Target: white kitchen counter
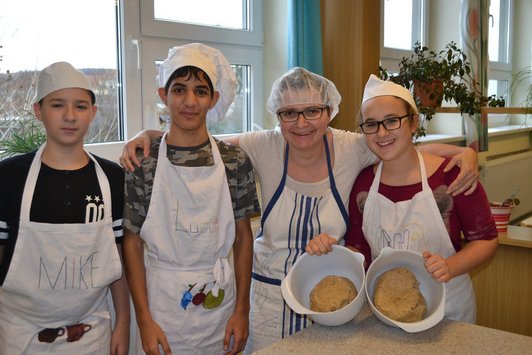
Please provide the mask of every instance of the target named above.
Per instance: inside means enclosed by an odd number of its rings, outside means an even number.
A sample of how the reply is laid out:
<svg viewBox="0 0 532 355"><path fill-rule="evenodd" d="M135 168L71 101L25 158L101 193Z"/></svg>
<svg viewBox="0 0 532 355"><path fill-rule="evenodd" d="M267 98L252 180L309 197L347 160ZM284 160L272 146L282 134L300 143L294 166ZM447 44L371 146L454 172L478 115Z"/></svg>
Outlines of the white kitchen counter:
<svg viewBox="0 0 532 355"><path fill-rule="evenodd" d="M506 233L499 233L499 244L503 245L507 245L528 248L532 248L532 228L530 227L517 226L509 225Z"/></svg>

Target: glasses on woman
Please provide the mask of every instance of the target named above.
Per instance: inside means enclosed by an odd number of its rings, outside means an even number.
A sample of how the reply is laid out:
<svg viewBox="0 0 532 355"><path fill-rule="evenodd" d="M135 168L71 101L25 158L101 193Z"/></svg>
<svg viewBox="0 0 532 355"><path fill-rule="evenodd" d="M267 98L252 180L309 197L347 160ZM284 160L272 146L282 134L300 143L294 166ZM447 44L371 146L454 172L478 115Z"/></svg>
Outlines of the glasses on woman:
<svg viewBox="0 0 532 355"><path fill-rule="evenodd" d="M364 134L374 134L378 132L381 124L387 131L391 131L399 129L401 126L402 119L410 116L410 114L406 114L406 115L398 117L392 117L385 119L381 121L376 121L366 122L360 125L360 127Z"/></svg>
<svg viewBox="0 0 532 355"><path fill-rule="evenodd" d="M315 120L321 118L324 110L327 109L327 106L323 107L313 107L307 108L303 111L289 110L276 113L280 119L284 122L294 122L298 120L300 114L307 120Z"/></svg>

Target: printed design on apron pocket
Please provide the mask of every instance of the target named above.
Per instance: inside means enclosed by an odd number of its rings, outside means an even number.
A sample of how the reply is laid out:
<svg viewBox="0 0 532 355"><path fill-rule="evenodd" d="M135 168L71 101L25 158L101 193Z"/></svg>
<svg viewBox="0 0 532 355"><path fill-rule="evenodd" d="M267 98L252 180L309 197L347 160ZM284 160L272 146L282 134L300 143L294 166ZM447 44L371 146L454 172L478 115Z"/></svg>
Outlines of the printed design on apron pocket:
<svg viewBox="0 0 532 355"><path fill-rule="evenodd" d="M83 323L79 323L66 326L65 328L61 327L57 328L49 328L45 329L38 333L38 338L39 342L53 343L57 338L63 336L66 332L67 336L67 342L75 342L80 340L83 336L86 333L92 329L92 325Z"/></svg>
<svg viewBox="0 0 532 355"><path fill-rule="evenodd" d="M206 309L213 309L219 307L222 303L225 296L225 291L218 286L214 280L213 286L209 292L205 294L205 289L208 284L203 284L202 288L196 287L197 283L187 285L190 287L184 291L180 302L181 308L183 308L185 311L191 302L194 306L202 305ZM196 293L192 294L194 289Z"/></svg>
<svg viewBox="0 0 532 355"><path fill-rule="evenodd" d="M426 250L428 246L424 234L423 227L421 224L412 222L395 231L389 231L379 223L376 234L381 236L382 243L381 248L390 247L396 249L408 250L410 244L417 246L422 245L422 250Z"/></svg>

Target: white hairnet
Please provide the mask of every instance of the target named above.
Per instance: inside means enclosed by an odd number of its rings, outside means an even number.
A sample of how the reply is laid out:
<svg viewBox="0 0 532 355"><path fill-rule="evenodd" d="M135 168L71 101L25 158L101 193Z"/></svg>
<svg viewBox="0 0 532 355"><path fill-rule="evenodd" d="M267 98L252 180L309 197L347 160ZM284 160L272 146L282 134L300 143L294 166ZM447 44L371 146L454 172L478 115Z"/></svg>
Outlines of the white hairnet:
<svg viewBox="0 0 532 355"><path fill-rule="evenodd" d="M238 85L235 74L230 64L222 53L216 49L200 43L192 43L186 45L173 47L169 51L168 56L159 68L159 87L165 87L169 78L176 70L186 66L194 66L204 71L212 82L215 91L219 91L220 97L216 105L207 114L208 121L219 121L223 119L235 96Z"/></svg>
<svg viewBox="0 0 532 355"><path fill-rule="evenodd" d="M371 74L369 79L366 84L364 91L362 102L362 106L367 101L375 97L382 96L394 96L404 100L411 106L415 113L419 113L417 106L412 95L409 90L402 86L398 84L394 83L390 81L383 81L373 74Z"/></svg>
<svg viewBox="0 0 532 355"><path fill-rule="evenodd" d="M330 119L332 120L339 111L338 107L341 101L341 96L333 82L319 75L300 67L295 67L287 72L273 83L269 98L268 97L267 108L270 113L275 114L282 108L294 104L321 104L329 106L331 109Z"/></svg>
<svg viewBox="0 0 532 355"><path fill-rule="evenodd" d="M46 96L58 90L69 88L79 88L89 90L94 96L94 90L88 78L84 73L77 69L67 62L56 62L43 69L39 74L36 95L34 100L35 104Z"/></svg>

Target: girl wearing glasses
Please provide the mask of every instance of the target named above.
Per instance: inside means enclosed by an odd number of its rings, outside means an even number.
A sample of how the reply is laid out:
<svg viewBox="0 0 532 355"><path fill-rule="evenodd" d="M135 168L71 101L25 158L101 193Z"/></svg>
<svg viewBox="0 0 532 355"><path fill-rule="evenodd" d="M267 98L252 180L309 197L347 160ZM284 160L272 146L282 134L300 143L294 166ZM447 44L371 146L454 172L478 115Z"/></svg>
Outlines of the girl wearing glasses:
<svg viewBox="0 0 532 355"><path fill-rule="evenodd" d="M446 282L446 296L445 313L449 319L475 323L475 299L471 282L468 274L495 253L498 243L497 232L486 194L481 185L469 195L461 194L453 196L446 193L447 188L459 173L459 168L454 168L449 172L444 172L448 159L417 150L412 141L412 136L416 131L419 122L418 111L412 96L406 88L388 81L383 81L372 75L366 85L360 115L360 128L366 136L368 147L380 158L380 162L363 170L358 176L351 192L349 203L350 226L346 238L347 247L364 254L367 266L376 258L384 247L414 250L423 254L427 271L439 282ZM306 249L311 254L326 253L337 240L327 236L312 239ZM468 244L461 248L461 232Z"/></svg>
<svg viewBox="0 0 532 355"><path fill-rule="evenodd" d="M230 141L244 150L250 159L259 180L262 211L261 228L254 243L254 254L250 320L250 333L245 352L252 352L275 342L312 324L304 315L296 314L284 303L280 288L281 282L299 256L303 254L308 243L319 236L331 238L341 243L346 232L348 223L347 209L349 194L355 178L362 169L375 163L376 157L369 149L364 135L340 130L329 127L329 122L338 114L341 97L335 86L330 80L301 68L293 68L274 82L267 104L268 111L277 117L279 122L279 129L249 132L232 137ZM466 191L477 179L476 155L471 149L444 145L432 145L433 151L465 157L461 180L454 192ZM140 143L145 149L149 144L148 134L144 133L128 143L121 158L122 165L132 168L136 158L134 150ZM161 135L154 131L153 136Z"/></svg>

